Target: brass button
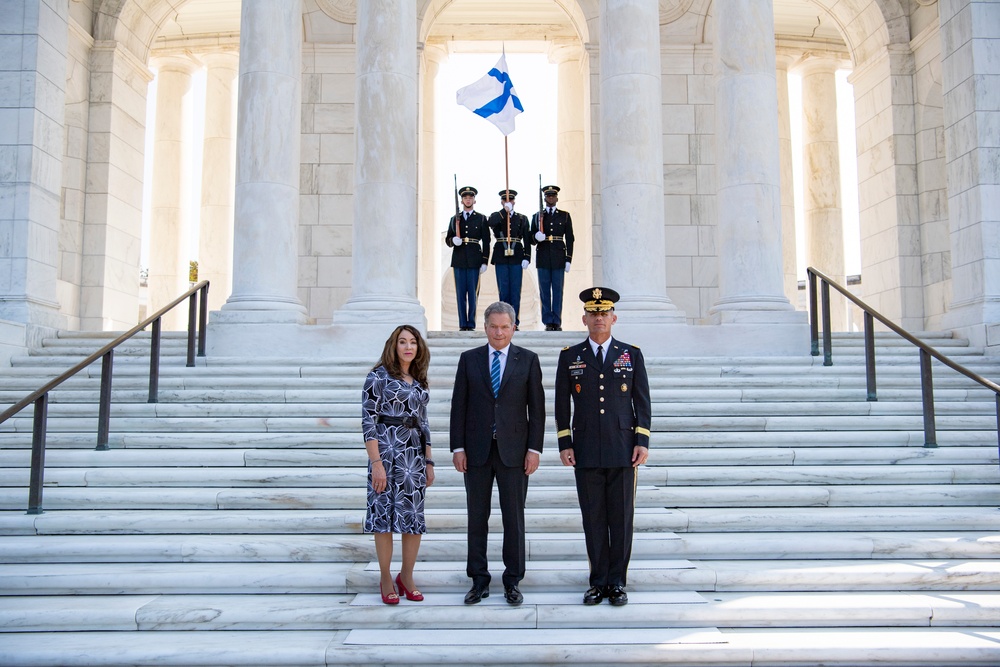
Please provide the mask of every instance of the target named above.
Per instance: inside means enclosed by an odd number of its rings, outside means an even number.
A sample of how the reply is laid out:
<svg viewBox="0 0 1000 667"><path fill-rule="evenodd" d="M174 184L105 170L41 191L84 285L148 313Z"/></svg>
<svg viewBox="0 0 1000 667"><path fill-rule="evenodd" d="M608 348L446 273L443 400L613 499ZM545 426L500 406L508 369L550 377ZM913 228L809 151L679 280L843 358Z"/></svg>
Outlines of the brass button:
<svg viewBox="0 0 1000 667"><path fill-rule="evenodd" d="M604 374L602 372L599 376L600 379L603 379L604 378Z"/></svg>
<svg viewBox="0 0 1000 667"><path fill-rule="evenodd" d="M605 398L603 396L601 397L600 398L600 402L604 402Z"/></svg>
<svg viewBox="0 0 1000 667"><path fill-rule="evenodd" d="M601 414L604 414L605 412L604 408L603 410L602 408L600 411Z"/></svg>
<svg viewBox="0 0 1000 667"><path fill-rule="evenodd" d="M600 385L600 390L604 390L604 385Z"/></svg>

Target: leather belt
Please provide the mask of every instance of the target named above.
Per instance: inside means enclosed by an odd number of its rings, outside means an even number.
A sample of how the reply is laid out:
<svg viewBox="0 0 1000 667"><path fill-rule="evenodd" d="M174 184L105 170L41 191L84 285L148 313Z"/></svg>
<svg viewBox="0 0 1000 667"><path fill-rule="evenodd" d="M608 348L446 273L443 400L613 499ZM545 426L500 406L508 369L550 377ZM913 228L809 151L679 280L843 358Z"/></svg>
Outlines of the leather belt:
<svg viewBox="0 0 1000 667"><path fill-rule="evenodd" d="M496 240L497 242L512 243L522 243L522 239L518 238L497 238Z"/></svg>
<svg viewBox="0 0 1000 667"><path fill-rule="evenodd" d="M381 415L377 415L375 421L376 423L380 423L392 426L404 426L413 429L419 428L419 419L415 416L403 416Z"/></svg>
<svg viewBox="0 0 1000 667"><path fill-rule="evenodd" d="M462 239L464 243L473 243L478 244L480 243L480 239L476 238L467 237L463 237Z"/></svg>
<svg viewBox="0 0 1000 667"><path fill-rule="evenodd" d="M546 236L545 241L563 241L565 237L561 236Z"/></svg>

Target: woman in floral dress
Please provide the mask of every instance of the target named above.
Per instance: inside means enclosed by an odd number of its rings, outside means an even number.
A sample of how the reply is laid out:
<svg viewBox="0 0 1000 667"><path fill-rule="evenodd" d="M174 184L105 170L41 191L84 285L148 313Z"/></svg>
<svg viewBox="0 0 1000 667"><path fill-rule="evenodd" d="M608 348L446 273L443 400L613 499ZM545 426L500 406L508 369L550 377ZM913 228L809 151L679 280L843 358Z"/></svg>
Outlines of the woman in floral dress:
<svg viewBox="0 0 1000 667"><path fill-rule="evenodd" d="M373 533L380 570L380 591L384 604L397 604L402 593L408 600L419 601L424 597L415 587L413 573L422 534L426 532L424 505L426 487L433 483L434 473L427 413L429 398L427 376L430 353L418 330L408 324L397 327L387 341L379 363L369 373L365 381L362 400L362 428L369 460L367 495L367 512L363 532ZM394 533L401 533L402 567L394 582L400 588L397 593L390 570Z"/></svg>

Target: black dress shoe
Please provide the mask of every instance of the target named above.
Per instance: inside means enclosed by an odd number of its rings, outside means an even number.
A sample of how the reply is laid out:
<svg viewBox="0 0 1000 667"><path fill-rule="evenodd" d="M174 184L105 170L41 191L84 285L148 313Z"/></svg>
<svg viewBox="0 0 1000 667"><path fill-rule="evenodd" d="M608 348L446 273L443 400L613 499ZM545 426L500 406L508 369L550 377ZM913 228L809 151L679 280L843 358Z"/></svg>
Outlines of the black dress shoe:
<svg viewBox="0 0 1000 667"><path fill-rule="evenodd" d="M489 597L489 591L488 587L478 587L474 585L465 596L464 603L468 605L479 603L482 599Z"/></svg>
<svg viewBox="0 0 1000 667"><path fill-rule="evenodd" d="M619 586L609 587L606 593L606 597L609 599L609 603L613 606L625 606L628 602L628 597L623 586Z"/></svg>
<svg viewBox="0 0 1000 667"><path fill-rule="evenodd" d="M557 331L563 331L563 330L561 326L555 326L554 330Z"/></svg>
<svg viewBox="0 0 1000 667"><path fill-rule="evenodd" d="M595 605L600 603L605 597L605 592L603 588L598 586L593 586L586 591L583 598L583 604L588 605Z"/></svg>
<svg viewBox="0 0 1000 667"><path fill-rule="evenodd" d="M545 331L555 331L555 326L550 324L549 324L545 326Z"/></svg>
<svg viewBox="0 0 1000 667"><path fill-rule="evenodd" d="M523 596L516 585L505 587L505 598L508 604L515 606L520 605L523 601Z"/></svg>

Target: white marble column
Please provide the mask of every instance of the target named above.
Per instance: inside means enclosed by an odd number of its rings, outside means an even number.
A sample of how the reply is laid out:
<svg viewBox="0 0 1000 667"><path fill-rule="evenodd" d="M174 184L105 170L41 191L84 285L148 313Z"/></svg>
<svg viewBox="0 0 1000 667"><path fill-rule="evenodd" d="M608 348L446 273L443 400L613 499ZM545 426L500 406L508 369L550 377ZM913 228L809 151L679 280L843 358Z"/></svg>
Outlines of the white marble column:
<svg viewBox="0 0 1000 667"><path fill-rule="evenodd" d="M659 23L659 3L655 0L600 0L600 127L602 258L603 276L594 278L596 282L619 291L622 297L616 309L632 323L684 322L684 316L666 295L664 228L662 110Z"/></svg>
<svg viewBox="0 0 1000 667"><path fill-rule="evenodd" d="M775 48L772 0L747 0L739 3L730 0L713 4L715 33L713 37L716 96L715 121L719 272L719 298L709 311L722 322L775 321L769 312L793 310L783 291L779 144Z"/></svg>
<svg viewBox="0 0 1000 667"><path fill-rule="evenodd" d="M594 285L591 198L592 169L588 157L590 153L587 110L589 106L585 92L589 69L585 63L589 62L582 44L575 40L567 44L554 43L549 49L549 60L558 64L558 92L556 162L557 173L555 179L543 177L544 185L553 180L561 188L558 207L571 213L574 225L574 249L571 272L566 276L564 288L563 325L565 329L577 329L583 326L571 315L575 312L576 296L580 291Z"/></svg>
<svg viewBox="0 0 1000 667"><path fill-rule="evenodd" d="M804 212L807 243L807 263L825 273L842 285L846 286L837 117L836 82L837 59L813 56L806 59L795 69L802 75ZM845 330L847 323L847 300L837 298L831 305L831 328L835 331Z"/></svg>
<svg viewBox="0 0 1000 667"><path fill-rule="evenodd" d="M778 102L778 121L781 204L782 254L783 281L784 293L794 308L798 303L798 258L796 238L795 220L793 158L792 149L788 79L788 69L801 57L797 54L783 53L779 51L776 57L776 67Z"/></svg>
<svg viewBox="0 0 1000 667"><path fill-rule="evenodd" d="M425 308L429 328L441 330L444 311L448 310L451 320L457 319L456 299L452 280L450 290L444 287L443 277L451 271L444 271L442 236L445 230L444 221L437 216L434 194L438 191L435 176L437 161L435 149L436 133L435 81L441 65L447 58L447 52L441 46L424 44L421 50L420 109L420 137L419 208L418 298ZM443 212L442 218L448 218L447 212Z"/></svg>
<svg viewBox="0 0 1000 667"><path fill-rule="evenodd" d="M0 207L0 319L16 323L18 329L32 326L57 327L64 323L57 301L57 271L59 254L60 197L64 130L68 32L68 2L43 1L3 3L4 16L0 20L6 29L0 49L4 55L0 60Z"/></svg>
<svg viewBox="0 0 1000 667"><path fill-rule="evenodd" d="M972 345L987 345L994 354L1000 345L1000 237L1000 214L997 194L1000 181L1000 162L997 158L997 129L1000 125L1000 74L995 64L997 4L980 0L942 0L939 6L942 26L942 87L944 95L945 137L956 139L946 143L952 274L952 301L945 322L970 338Z"/></svg>
<svg viewBox="0 0 1000 667"><path fill-rule="evenodd" d="M247 323L305 323L305 309L297 296L301 105L302 37L301 0L243 0L241 15L233 270L233 290L216 321Z"/></svg>
<svg viewBox="0 0 1000 667"><path fill-rule="evenodd" d="M153 143L150 239L149 244L149 270L147 296L147 314L152 314L168 304L188 289L188 236L190 229L189 203L190 195L188 166L191 147L189 134L191 119L191 77L197 65L187 56L171 56L156 59L152 65L157 71L155 129ZM182 329L187 323L187 310L175 309L164 316L163 327L170 330Z"/></svg>
<svg viewBox="0 0 1000 667"><path fill-rule="evenodd" d="M205 118L202 171L201 214L199 229L199 280L210 280L209 304L210 310L216 310L223 305L231 292L232 284L232 272L235 166L235 130L236 124L234 100L239 61L237 52L222 52L201 55L201 60L206 66Z"/></svg>
<svg viewBox="0 0 1000 667"><path fill-rule="evenodd" d="M334 316L334 324L396 325L405 322L426 329L424 311L416 297L417 139L417 75L416 4L408 0L371 0L358 4L356 43L356 149L352 262L352 296Z"/></svg>

